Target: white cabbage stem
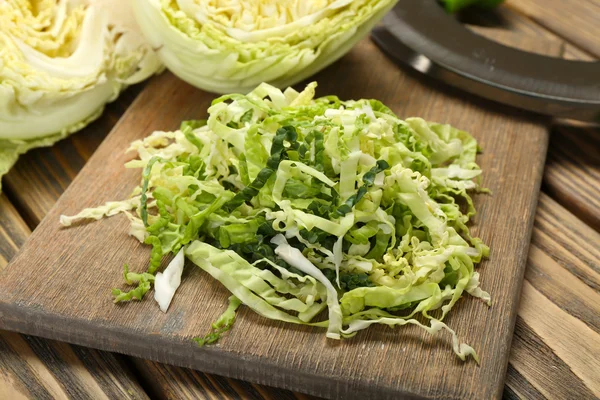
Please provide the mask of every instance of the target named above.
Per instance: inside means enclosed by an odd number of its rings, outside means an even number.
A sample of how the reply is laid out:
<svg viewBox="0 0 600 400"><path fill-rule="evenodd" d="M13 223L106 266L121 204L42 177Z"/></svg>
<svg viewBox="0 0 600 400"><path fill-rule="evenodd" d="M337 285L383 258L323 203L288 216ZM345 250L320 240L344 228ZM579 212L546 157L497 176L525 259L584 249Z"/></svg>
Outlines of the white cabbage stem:
<svg viewBox="0 0 600 400"><path fill-rule="evenodd" d="M184 249L183 246L178 253L163 272L157 272L154 283L154 298L162 311L166 313L176 291L180 285L185 262Z"/></svg>

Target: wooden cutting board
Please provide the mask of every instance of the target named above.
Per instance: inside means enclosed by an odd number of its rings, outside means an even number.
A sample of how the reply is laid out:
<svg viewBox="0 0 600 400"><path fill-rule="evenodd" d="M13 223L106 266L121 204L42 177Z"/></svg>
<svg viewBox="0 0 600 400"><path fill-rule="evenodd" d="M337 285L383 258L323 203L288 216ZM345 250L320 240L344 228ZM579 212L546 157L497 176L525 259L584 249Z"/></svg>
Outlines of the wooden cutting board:
<svg viewBox="0 0 600 400"><path fill-rule="evenodd" d="M318 95L336 94L344 99L378 98L393 109L400 117L419 116L471 131L485 151L478 160L483 169L483 182L494 194L474 196L478 211L472 230L491 246L491 257L479 266L482 288L492 293L492 307L467 296L458 303L446 322L456 330L461 340L470 344L479 352L481 363L459 361L451 350L450 337L441 332L434 338L415 327L389 328L376 326L342 342L327 341L323 330L269 321L242 307L233 330L218 345L199 348L190 339L207 332L212 321L226 308L228 291L194 265L188 265L180 288L167 314L160 312L150 292L144 301L113 305L110 292L113 287L123 288L122 266L126 261L136 272L146 268L149 250L127 235L128 221L123 215L66 229L58 224L59 215L77 213L80 209L127 197L138 182L140 170L126 170L122 165L133 156L123 153L130 142L158 130L175 130L181 120L206 117L206 109L215 96L195 89L166 72L152 80L30 238L21 251L0 274L0 329L7 329L187 367L331 398L451 398L488 399L501 397L504 378L548 140L543 121L458 92L451 91L395 66L367 38L345 57L314 78L319 82Z"/></svg>

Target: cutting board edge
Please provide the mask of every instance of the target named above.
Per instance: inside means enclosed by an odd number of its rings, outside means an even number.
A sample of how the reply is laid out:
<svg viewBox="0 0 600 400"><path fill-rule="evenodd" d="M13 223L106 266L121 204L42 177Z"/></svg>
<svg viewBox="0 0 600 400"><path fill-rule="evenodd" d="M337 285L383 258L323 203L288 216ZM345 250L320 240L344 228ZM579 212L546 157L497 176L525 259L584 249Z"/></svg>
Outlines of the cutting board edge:
<svg viewBox="0 0 600 400"><path fill-rule="evenodd" d="M518 274L513 295L514 299L510 313L510 319L507 338L505 344L507 349L503 354L504 360L503 373L500 382L494 394L494 398L499 399L503 397L504 384L508 370L509 362L513 337L520 304L523 283L525 279L525 275L533 231L537 207L539 200L547 156L550 140L549 122L546 131L547 134L543 137L542 150L539 152L543 155L541 158L536 172L534 193L529 205L529 219L526 231L526 236L527 240L524 241L527 251L521 251L521 256L517 270Z"/></svg>
<svg viewBox="0 0 600 400"><path fill-rule="evenodd" d="M96 327L91 321L78 320L55 314L49 314L41 309L34 309L4 302L0 298L0 330L7 330L80 346L142 358L179 367L194 369L205 373L221 375L227 377L331 399L360 399L376 397L378 399L434 400L436 396L431 397L418 395L410 392L402 392L392 388L379 386L359 381L353 382L333 377L313 375L280 365L268 363L259 357L241 357L210 348L200 349L192 340L176 342L169 341L159 334L153 335L150 339L146 336L124 331L107 326ZM71 331L67 326L77 322L77 331ZM234 365L234 369L228 368L226 364Z"/></svg>

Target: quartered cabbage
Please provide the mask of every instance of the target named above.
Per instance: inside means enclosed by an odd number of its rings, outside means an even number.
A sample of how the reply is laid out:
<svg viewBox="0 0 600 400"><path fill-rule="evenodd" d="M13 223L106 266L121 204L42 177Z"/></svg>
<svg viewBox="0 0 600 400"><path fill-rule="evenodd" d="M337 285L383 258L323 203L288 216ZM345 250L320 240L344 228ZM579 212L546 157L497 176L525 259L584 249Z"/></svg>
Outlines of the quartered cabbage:
<svg viewBox="0 0 600 400"><path fill-rule="evenodd" d="M115 0L8 0L0 2L0 178L16 161L19 155L34 147L47 146L84 127L100 115L105 104L115 99L126 86L142 81L160 69L161 64L153 50L140 33L132 13L130 0L123 1Z"/></svg>
<svg viewBox="0 0 600 400"><path fill-rule="evenodd" d="M395 325L416 324L432 334L442 329L452 333L454 351L463 360L468 354L478 359L473 348L459 342L454 332L443 321L456 302L466 293L490 303L490 296L479 287L479 275L473 268L488 252L488 247L470 233L467 224L475 209L468 191L478 189L479 168L475 161L478 148L474 137L459 129L417 118L400 119L388 108L377 100L342 101L333 96L314 99L316 83L310 83L302 93L289 88L285 92L263 83L247 95L233 94L215 99L208 111L209 120L185 121L176 132L156 132L130 145L140 158L126 163L128 168L142 168L141 181L132 198L85 211L72 217L60 218L65 226L84 218L99 218L121 212L126 213L131 222L130 234L152 247L150 265L146 273L138 274L125 269L125 281L138 286L128 292L114 289L115 301L139 299L150 289L163 256L180 252L226 287L234 296L227 312L200 343L213 343L233 322L235 309L241 302L265 318L325 328L330 339L347 337L374 324Z"/></svg>
<svg viewBox="0 0 600 400"><path fill-rule="evenodd" d="M277 87L285 88L303 80L335 61L348 51L355 43L368 34L371 29L397 1L391 0L266 0L259 1L241 0L134 0L135 14L142 30L149 41L158 51L160 58L169 69L182 79L199 88L217 93L248 92L262 82L267 82Z"/></svg>

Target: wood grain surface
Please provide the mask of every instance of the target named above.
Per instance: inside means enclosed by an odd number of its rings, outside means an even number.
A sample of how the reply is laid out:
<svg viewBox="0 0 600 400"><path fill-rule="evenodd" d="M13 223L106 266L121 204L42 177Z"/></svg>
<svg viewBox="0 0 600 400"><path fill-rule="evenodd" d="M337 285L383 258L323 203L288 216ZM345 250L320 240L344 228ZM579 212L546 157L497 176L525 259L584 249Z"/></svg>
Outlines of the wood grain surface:
<svg viewBox="0 0 600 400"><path fill-rule="evenodd" d="M152 398L173 399L232 399L237 398L292 399L307 400L315 397L237 380L135 358L130 361L121 355L29 336L0 331L0 340L3 349L9 349L0 361L0 371L6 371L0 380L0 399L39 398L74 398L63 389L77 384L80 388L77 397L94 399L96 393L81 394L87 388L101 387L109 399L144 399L147 391ZM5 188L9 191L11 199L28 219L27 224L4 192L0 197L0 270L5 267L31 233L30 227L37 226L88 160L144 86L139 85L124 92L117 102L110 104L101 118L80 132L56 144L51 148L36 149L23 156L5 178ZM93 371L88 371L85 381L73 380L72 376L89 364L69 358L60 358L69 351L54 352L53 358L45 357L46 349L60 346L64 349L71 347L70 353L101 361ZM33 340L45 344L41 352L28 351L24 345ZM39 380L39 369L53 379ZM113 386L107 386L106 382L116 382ZM142 379L142 388L136 379Z"/></svg>
<svg viewBox="0 0 600 400"><path fill-rule="evenodd" d="M577 0L573 1L557 0L506 0L507 6L523 13L549 31L554 33L575 46L592 54L600 59L600 23L600 0Z"/></svg>
<svg viewBox="0 0 600 400"><path fill-rule="evenodd" d="M148 399L147 395L124 362L123 356L51 340L4 331L0 331L0 398L5 399L106 399Z"/></svg>
<svg viewBox="0 0 600 400"><path fill-rule="evenodd" d="M600 397L600 314L600 234L575 217L547 195L543 194L540 198L533 232L528 264L511 352L510 363L506 385L508 394L515 394L517 398L592 399Z"/></svg>
<svg viewBox="0 0 600 400"><path fill-rule="evenodd" d="M487 11L477 9L465 10L458 15L459 19L469 27L491 39L509 46L536 53L552 56L561 56L568 59L595 60L592 54L587 52L555 33L547 29L537 21L525 15L522 10L509 6L503 6L496 9ZM551 48L557 44L561 47L557 53ZM525 0L520 3L530 3L538 0Z"/></svg>
<svg viewBox="0 0 600 400"><path fill-rule="evenodd" d="M273 400L318 400L317 397L268 386L254 384L244 381L211 374L206 374L192 369L173 366L133 357L133 362L142 378L147 382L147 389L152 398L173 400L182 399L250 399Z"/></svg>
<svg viewBox="0 0 600 400"><path fill-rule="evenodd" d="M3 269L17 252L31 232L8 199L5 194L0 194L0 270Z"/></svg>
<svg viewBox="0 0 600 400"><path fill-rule="evenodd" d="M265 321L244 309L234 330L219 347L196 349L189 339L203 331L222 310L227 293L196 269L191 269L172 306L172 312L162 316L151 301L121 306L111 304L108 288L120 285L120 266L125 260L142 267L148 252L133 240L125 240L126 219L114 218L99 224L84 224L71 229L58 229L57 215L127 195L136 183L138 171L125 171L121 164L128 158L121 152L130 141L156 129L174 129L182 119L203 116L211 98L166 74L151 82L39 227L21 252L1 275L0 290L3 326L40 335L236 377L331 397L348 395L357 396L376 392L382 396L393 397L400 393L432 397L445 392L449 398L492 398L500 395L528 245L547 142L546 129L529 115L516 113L479 100L440 92L394 66L367 40L318 78L321 83L319 94L335 93L343 98L373 97L381 99L403 117L414 115L449 123L472 132L487 150L479 159L486 173L484 184L492 189L494 196L477 196L481 211L476 221L487 221L474 229L495 249L491 259L481 269L483 286L494 294L495 302L490 310L479 301L463 300L448 323L457 329L462 339L475 346L482 357L482 364L457 362L449 347L448 337L429 338L417 329L374 329L337 345L326 342L322 332L303 327L292 327ZM407 354L400 361L394 354ZM265 339L248 342L248 337ZM22 277L32 270L26 281Z"/></svg>
<svg viewBox="0 0 600 400"><path fill-rule="evenodd" d="M600 128L564 126L558 126L552 131L551 142L551 150L548 155L544 176L545 187L547 191L563 203L568 205L569 210L596 230L600 230Z"/></svg>

